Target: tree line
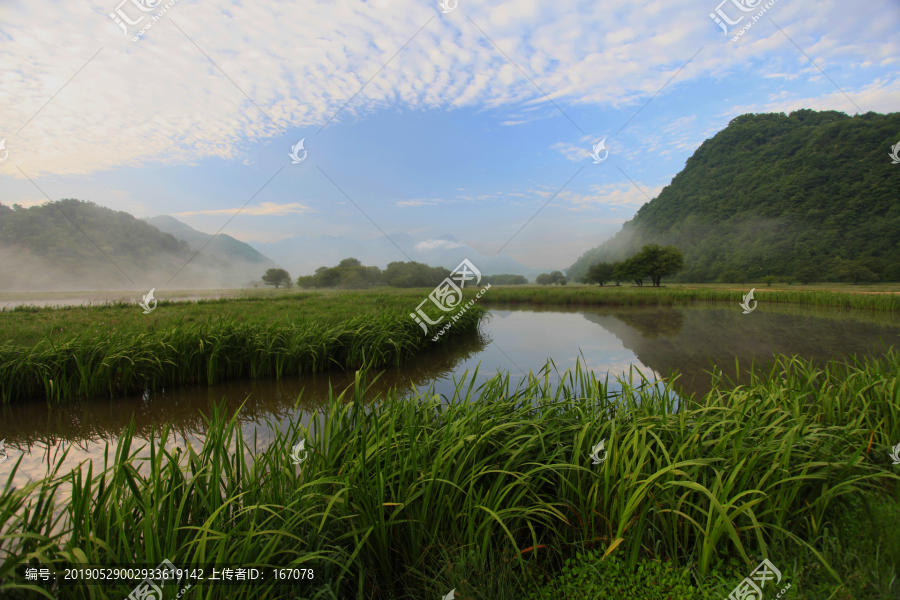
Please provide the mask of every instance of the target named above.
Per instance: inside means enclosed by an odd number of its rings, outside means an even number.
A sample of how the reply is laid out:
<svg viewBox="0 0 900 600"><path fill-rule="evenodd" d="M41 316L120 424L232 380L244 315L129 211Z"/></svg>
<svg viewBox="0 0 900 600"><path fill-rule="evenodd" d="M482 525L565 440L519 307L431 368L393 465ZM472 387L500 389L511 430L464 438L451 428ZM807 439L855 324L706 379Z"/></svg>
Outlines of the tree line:
<svg viewBox="0 0 900 600"><path fill-rule="evenodd" d="M384 271L375 266L364 266L357 258L345 258L335 267L319 267L313 275L301 276L296 279L297 286L304 289L323 288L350 289L364 289L377 286L384 286L404 288L435 287L451 275L451 270L441 267L432 267L426 264L413 261L407 262L391 262ZM263 283L278 288L282 286L290 288L295 284L287 270L277 268L267 269L262 278ZM482 277L479 285L520 285L528 282L525 276L502 274Z"/></svg>
<svg viewBox="0 0 900 600"><path fill-rule="evenodd" d="M647 244L639 252L623 261L611 263L602 262L591 265L584 276L579 279L580 282L590 284L596 283L602 286L606 283L611 281L618 285L623 281L633 281L635 285L642 286L645 280L649 278L653 286L660 287L662 277L668 277L676 274L684 268L684 254L674 246L663 247L657 244Z"/></svg>

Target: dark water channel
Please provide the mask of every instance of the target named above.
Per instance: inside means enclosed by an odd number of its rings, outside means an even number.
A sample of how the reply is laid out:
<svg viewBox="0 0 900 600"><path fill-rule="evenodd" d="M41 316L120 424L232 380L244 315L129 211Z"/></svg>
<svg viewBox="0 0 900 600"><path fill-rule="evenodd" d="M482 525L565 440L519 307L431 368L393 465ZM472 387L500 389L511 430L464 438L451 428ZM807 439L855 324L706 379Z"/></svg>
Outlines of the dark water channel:
<svg viewBox="0 0 900 600"><path fill-rule="evenodd" d="M602 379L608 373L611 382L634 366L650 379L663 377L676 368L682 373L678 386L681 395L701 395L709 390L711 364L718 364L733 378L736 357L743 370L753 361L762 366L772 365L772 350L820 361L843 358L851 353L861 357L882 354L889 345L900 347L900 314L815 307L762 305L746 316L732 303L694 303L672 307L492 308L480 334L455 339L449 345L417 356L401 368L387 369L371 390L376 393L395 387L406 390L434 385L436 393L451 397L455 380L479 367L478 383L499 372L509 372L512 380L540 370L551 357L560 371L573 367L578 359ZM25 454L13 483L17 488L31 478L42 478L59 453L69 448L61 475L85 460L93 460L95 470L102 468L105 443L110 441L112 456L118 435L134 416L138 438L149 439L152 431L167 421L179 435L165 444L170 447L201 441L205 426L201 412L209 416L212 404L224 400L230 415L244 402L240 417L245 441L263 451L274 438L274 431L265 421L280 422L282 431L294 419L307 425L331 387L340 392L353 383L353 373L336 372L272 380L246 380L226 382L212 387L183 386L135 397L82 401L52 408L40 401L1 407L0 440L5 440L9 458L0 463L0 482L4 482L21 454ZM303 389L299 410L293 409Z"/></svg>

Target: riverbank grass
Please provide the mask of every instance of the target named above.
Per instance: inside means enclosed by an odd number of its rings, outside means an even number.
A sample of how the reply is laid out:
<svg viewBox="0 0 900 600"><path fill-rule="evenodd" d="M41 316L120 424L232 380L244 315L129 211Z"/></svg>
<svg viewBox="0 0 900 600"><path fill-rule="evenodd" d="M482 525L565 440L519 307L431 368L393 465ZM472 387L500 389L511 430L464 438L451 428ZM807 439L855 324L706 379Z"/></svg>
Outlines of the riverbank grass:
<svg viewBox="0 0 900 600"><path fill-rule="evenodd" d="M722 599L766 557L781 571L788 598L895 598L900 589L896 574L900 553L897 524L871 520L896 515L900 477L887 452L900 438L900 356L892 350L878 359L814 367L800 358L781 357L769 372L755 372L749 385L734 387L718 371L711 393L678 406L671 380L658 385L638 375L621 382L621 391L578 366L553 385L551 367L515 387L501 374L476 388L477 373L461 381L446 403L427 392L405 401L395 394L369 399L364 372L350 395L332 396L308 429L296 423L275 430L275 440L263 453L248 445L233 419L214 411L203 447L174 453L157 445L169 430L151 439L150 460L134 461L132 434L125 432L103 469L86 466L31 485L37 499L7 486L0 497L0 557L7 595L25 588L8 580L11 569L32 565L58 569L74 561L97 564L160 563L164 557L181 567L215 564L316 567L314 583L285 589L268 582L251 586L198 586L203 598L383 599L442 598L452 589L457 599L633 598L639 600ZM129 586L83 586L64 593L66 598L126 597ZM51 526L55 489L65 480L73 487L57 531ZM296 466L289 456L303 439L306 459ZM859 541L862 532L878 537Z"/></svg>
<svg viewBox="0 0 900 600"><path fill-rule="evenodd" d="M160 303L149 316L131 304L53 309L19 308L0 314L2 337L0 348L0 402L7 403L34 397L58 403L75 398L137 394L175 384L211 384L228 379L276 377L335 369L354 369L366 364L372 367L395 366L435 343L430 340L440 326L431 326L427 335L409 314L428 294L416 291L405 294L343 294L339 295L299 294L272 299L214 300L179 303ZM485 310L477 304L461 315L439 343L476 330Z"/></svg>

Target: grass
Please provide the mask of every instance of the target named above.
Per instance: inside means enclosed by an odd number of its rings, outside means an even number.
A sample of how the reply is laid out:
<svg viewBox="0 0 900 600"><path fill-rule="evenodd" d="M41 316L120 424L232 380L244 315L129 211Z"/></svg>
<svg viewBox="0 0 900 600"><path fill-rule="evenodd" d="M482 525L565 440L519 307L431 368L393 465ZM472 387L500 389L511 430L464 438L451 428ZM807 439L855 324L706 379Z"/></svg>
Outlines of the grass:
<svg viewBox="0 0 900 600"><path fill-rule="evenodd" d="M560 287L534 286L498 286L483 296L481 302L487 304L581 305L648 305L673 304L700 301L740 302L750 289L728 289L720 287L703 287L691 288L678 286L644 287L622 285L624 286L564 286ZM840 291L788 289L774 290L758 287L753 295L758 302L782 304L795 304L889 311L900 311L900 294L857 294Z"/></svg>
<svg viewBox="0 0 900 600"><path fill-rule="evenodd" d="M321 418L313 419L310 431L294 422L262 453L246 445L233 418L214 410L202 448L173 453L157 445L170 431L152 437L150 458L140 467L133 458L131 430L125 432L96 474L89 465L12 490L8 482L0 498L0 576L6 598L24 598L25 582L11 583L10 573L26 564L57 569L72 563L157 565L165 557L181 568L212 563L235 565L316 565L316 581L304 587L276 588L273 583L231 587L209 584L196 587L203 598L384 599L440 598L455 588L457 599L631 598L648 599L724 598L766 556L792 585L786 598L895 598L900 590L895 571L900 558L900 533L893 517L897 516L899 478L886 450L900 440L900 356L892 350L877 359L814 366L800 358L780 357L770 371L755 371L748 386L735 386L716 370L712 392L676 408L671 379L657 386L639 375L623 381L620 393L578 366L553 387L551 365L516 388L501 375L476 388L476 374L462 381L446 403L426 392L404 401L394 392L371 403L362 371L351 397L330 395ZM59 598L124 598L134 586L122 585L65 588ZM309 458L297 468L288 460L289 450L303 438ZM64 482L72 487L71 502L57 508L53 495ZM588 454L599 440L606 440L606 460L594 466ZM57 528L51 520L55 510L62 510ZM45 598L60 591L45 588Z"/></svg>
<svg viewBox="0 0 900 600"><path fill-rule="evenodd" d="M273 299L225 299L183 303L161 302L150 316L131 304L112 304L96 307L73 307L58 309L18 307L1 315L2 333L0 348L0 401L7 403L38 396L57 402L78 397L115 396L158 389L167 385L192 383L211 384L227 379L277 377L336 368L353 369L365 363L375 367L398 364L433 343L408 315L427 294L418 289L402 294L348 294L336 295L296 294ZM453 336L476 329L484 310L477 304L457 321L448 335Z"/></svg>

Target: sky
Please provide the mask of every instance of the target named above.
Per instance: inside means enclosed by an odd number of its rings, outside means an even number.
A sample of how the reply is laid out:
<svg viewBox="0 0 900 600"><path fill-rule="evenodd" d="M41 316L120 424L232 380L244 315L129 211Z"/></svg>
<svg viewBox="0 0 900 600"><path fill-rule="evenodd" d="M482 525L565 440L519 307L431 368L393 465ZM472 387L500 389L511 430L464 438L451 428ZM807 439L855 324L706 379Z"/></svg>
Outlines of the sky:
<svg viewBox="0 0 900 600"><path fill-rule="evenodd" d="M614 233L677 175L696 148L740 114L810 109L884 113L900 111L900 0L801 2L797 0L564 1L510 0L338 0L327 2L284 0L83 0L31 2L0 0L0 159L0 203L28 206L75 197L145 218L166 213L206 233L222 232L244 241L272 242L295 235L345 235L362 239L403 231L424 242L449 233L486 256L504 253L533 268L563 269ZM288 156L301 139L300 163Z"/></svg>

